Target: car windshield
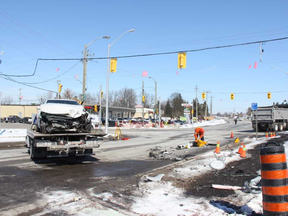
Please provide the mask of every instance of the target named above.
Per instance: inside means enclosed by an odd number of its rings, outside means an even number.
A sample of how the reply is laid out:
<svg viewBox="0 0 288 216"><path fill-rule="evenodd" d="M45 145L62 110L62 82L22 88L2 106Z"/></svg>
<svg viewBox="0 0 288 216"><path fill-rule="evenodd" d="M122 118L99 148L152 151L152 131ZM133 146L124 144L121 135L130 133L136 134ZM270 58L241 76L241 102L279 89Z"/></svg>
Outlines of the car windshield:
<svg viewBox="0 0 288 216"><path fill-rule="evenodd" d="M81 105L79 103L75 101L65 100L47 100L46 104L47 103L50 103L61 104L76 105Z"/></svg>

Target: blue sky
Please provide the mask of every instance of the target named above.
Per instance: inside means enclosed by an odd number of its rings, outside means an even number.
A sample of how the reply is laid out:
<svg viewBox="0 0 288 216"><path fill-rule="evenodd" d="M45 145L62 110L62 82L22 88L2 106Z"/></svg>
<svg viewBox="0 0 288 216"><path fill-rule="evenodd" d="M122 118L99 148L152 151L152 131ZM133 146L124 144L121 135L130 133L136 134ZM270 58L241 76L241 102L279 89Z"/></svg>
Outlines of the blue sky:
<svg viewBox="0 0 288 216"><path fill-rule="evenodd" d="M250 1L246 0L238 1L195 1L191 0L175 1L170 0L162 1L136 1L129 0L125 1L59 0L40 1L0 0L0 51L6 51L1 57L0 72L7 74L32 74L37 58L81 58L84 44L88 44L96 38L107 35L111 36L109 40L99 39L89 47L90 53L94 53L94 57L106 57L108 46L122 34L130 29L135 29L135 32L126 34L110 48L110 56L117 56L152 53L198 49L202 48L257 41L261 41L288 36L288 27L287 20L288 2L284 0L265 1ZM118 90L124 87L134 88L140 95L143 79L145 83L145 91L154 95L154 83L150 78L140 76L144 70L158 82L158 95L164 101L174 92L180 92L185 100L190 101L195 98L195 87L198 86L198 97L201 102L201 91L212 91L208 96L213 96L213 113L218 112L243 112L255 101L260 106L270 105L274 102L283 102L288 96L288 75L277 69L272 69L271 65L288 71L288 40L268 42L263 46L262 62L259 62L259 44L187 53L187 68L182 70L177 68L177 54L118 59L117 72L110 75L110 90ZM56 81L60 79L64 89L69 88L79 95L82 91L82 85L73 78L77 74L82 82L83 62L73 61L40 61L35 76L26 78L14 78L20 82L39 82L52 79L65 71L69 71L55 80L34 86L56 91ZM87 77L87 91L93 94L98 92L100 84L105 93L106 83L107 60L94 60L88 62ZM45 91L38 90L9 81L0 78L0 90L4 96L12 96L18 104L19 87L22 89L23 103L37 102L37 96L44 95ZM267 100L267 92L272 92L272 100ZM235 100L230 100L230 93L235 93ZM255 62L259 63L257 69L253 68ZM251 64L253 69L248 69Z"/></svg>

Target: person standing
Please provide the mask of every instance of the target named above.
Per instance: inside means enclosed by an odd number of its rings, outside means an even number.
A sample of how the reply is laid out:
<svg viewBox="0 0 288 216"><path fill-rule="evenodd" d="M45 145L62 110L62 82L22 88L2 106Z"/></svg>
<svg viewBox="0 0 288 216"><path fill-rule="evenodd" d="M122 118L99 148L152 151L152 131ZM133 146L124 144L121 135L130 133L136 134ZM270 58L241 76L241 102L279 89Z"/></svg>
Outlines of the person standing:
<svg viewBox="0 0 288 216"><path fill-rule="evenodd" d="M237 123L238 117L236 117L235 119L234 117L235 125L237 125Z"/></svg>

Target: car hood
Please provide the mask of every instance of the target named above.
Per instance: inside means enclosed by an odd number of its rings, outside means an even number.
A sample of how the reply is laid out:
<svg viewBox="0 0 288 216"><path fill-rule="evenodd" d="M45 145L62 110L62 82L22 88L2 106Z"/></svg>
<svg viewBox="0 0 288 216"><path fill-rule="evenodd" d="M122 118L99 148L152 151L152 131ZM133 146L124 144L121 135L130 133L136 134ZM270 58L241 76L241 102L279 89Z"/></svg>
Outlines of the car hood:
<svg viewBox="0 0 288 216"><path fill-rule="evenodd" d="M39 111L42 112L49 113L47 114L64 115L69 116L73 118L77 118L86 113L86 112L82 106L73 105L61 104L42 104L40 107Z"/></svg>

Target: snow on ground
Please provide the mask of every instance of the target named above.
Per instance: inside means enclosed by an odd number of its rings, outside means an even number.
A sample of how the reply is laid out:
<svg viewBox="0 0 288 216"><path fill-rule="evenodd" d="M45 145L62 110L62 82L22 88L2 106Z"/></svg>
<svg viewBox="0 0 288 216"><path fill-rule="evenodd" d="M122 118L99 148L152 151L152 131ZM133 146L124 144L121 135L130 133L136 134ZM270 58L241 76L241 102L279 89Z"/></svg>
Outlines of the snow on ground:
<svg viewBox="0 0 288 216"><path fill-rule="evenodd" d="M231 202L242 206L241 211L243 213L236 213L234 209L230 209L225 205L208 200L204 198L200 198L191 196L186 197L183 190L173 186L171 182L163 181L156 181L148 182L140 181L138 191L130 198L134 200L134 203L131 208L132 211L144 215L155 215L159 216L170 215L195 215L199 216L218 215L227 215L231 214L236 215L244 215L242 214L251 215L253 211L262 214L262 193L257 194L251 193L246 193L240 190L235 191L237 195L230 196L224 199L228 202ZM196 157L201 160L194 160L186 162L183 162L182 167L173 169L167 176L184 179L197 176L211 170L210 163L216 159L213 152L208 152ZM231 154L231 151L227 149L221 149L220 156L216 156L225 161L225 164L238 160L243 160L239 154ZM243 141L246 146L246 151L253 148L257 145L266 142L267 138L262 138L254 139L247 138ZM284 143L286 151L286 158L288 155L288 142ZM107 197L107 194L99 194L96 196L104 198ZM239 148L234 148L232 152L237 152ZM109 201L113 201L113 197L111 194ZM246 153L246 157L250 157L250 155Z"/></svg>
<svg viewBox="0 0 288 216"><path fill-rule="evenodd" d="M1 129L0 132L0 143L3 142L16 142L25 141L25 139L27 131L26 129Z"/></svg>
<svg viewBox="0 0 288 216"><path fill-rule="evenodd" d="M163 128L156 127L152 127L152 124L147 124L143 127L139 124L130 124L128 123L123 125L123 127L121 127L121 130L126 129L152 129L159 130L166 129L185 128L193 128L207 126L212 126L227 123L225 120L221 119L216 119L209 121L205 121L194 123L189 125L189 124L180 125L180 124L163 125ZM104 137L114 136L114 134L108 134ZM116 127L109 127L109 129L113 129L116 130ZM103 126L102 129L104 128Z"/></svg>

